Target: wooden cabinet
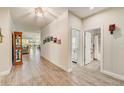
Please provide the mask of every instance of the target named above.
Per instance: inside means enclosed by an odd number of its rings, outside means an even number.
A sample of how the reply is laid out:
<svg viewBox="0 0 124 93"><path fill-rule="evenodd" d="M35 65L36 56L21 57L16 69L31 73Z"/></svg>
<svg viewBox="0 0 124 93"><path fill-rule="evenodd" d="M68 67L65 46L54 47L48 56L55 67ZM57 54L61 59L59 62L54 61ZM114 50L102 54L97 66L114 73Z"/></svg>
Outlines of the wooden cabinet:
<svg viewBox="0 0 124 93"><path fill-rule="evenodd" d="M13 45L12 43L13 49L12 47L13 51L12 49L13 53L13 64L15 65L22 64L22 32L14 32L12 33L12 37Z"/></svg>

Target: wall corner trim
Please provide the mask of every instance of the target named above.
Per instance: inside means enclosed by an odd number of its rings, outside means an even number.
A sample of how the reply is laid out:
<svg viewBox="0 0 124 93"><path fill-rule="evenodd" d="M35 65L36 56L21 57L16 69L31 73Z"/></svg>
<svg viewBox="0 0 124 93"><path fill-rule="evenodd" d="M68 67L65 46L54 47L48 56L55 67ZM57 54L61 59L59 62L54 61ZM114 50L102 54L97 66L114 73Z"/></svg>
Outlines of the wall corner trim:
<svg viewBox="0 0 124 93"><path fill-rule="evenodd" d="M8 75L11 71L11 68L8 69L8 70L1 72L0 71L0 76Z"/></svg>
<svg viewBox="0 0 124 93"><path fill-rule="evenodd" d="M113 77L114 78L124 81L124 76L117 74L104 70L100 71L105 74Z"/></svg>

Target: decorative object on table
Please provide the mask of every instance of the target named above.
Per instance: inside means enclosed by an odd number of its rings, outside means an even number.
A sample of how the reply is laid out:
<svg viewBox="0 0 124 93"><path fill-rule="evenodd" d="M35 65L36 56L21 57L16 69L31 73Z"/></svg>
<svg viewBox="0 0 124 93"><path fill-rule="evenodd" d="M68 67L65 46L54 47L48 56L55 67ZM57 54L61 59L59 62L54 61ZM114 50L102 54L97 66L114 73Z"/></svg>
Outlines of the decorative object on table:
<svg viewBox="0 0 124 93"><path fill-rule="evenodd" d="M52 42L57 43L57 38L54 38L54 41Z"/></svg>
<svg viewBox="0 0 124 93"><path fill-rule="evenodd" d="M0 30L0 43L2 43L3 37L2 33L1 32L1 27Z"/></svg>
<svg viewBox="0 0 124 93"><path fill-rule="evenodd" d="M13 56L12 54L13 58L13 64L15 65L22 64L22 32L13 32L12 36L13 42L13 49L12 47L13 54L12 52Z"/></svg>
<svg viewBox="0 0 124 93"><path fill-rule="evenodd" d="M58 44L61 44L61 39L59 39L58 42Z"/></svg>

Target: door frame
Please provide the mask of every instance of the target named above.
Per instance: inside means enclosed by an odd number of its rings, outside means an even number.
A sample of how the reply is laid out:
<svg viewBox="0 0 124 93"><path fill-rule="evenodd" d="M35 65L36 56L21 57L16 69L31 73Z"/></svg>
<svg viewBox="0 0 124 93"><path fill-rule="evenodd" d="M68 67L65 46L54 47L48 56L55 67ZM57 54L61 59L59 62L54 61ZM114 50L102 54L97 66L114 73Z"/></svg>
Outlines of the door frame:
<svg viewBox="0 0 124 93"><path fill-rule="evenodd" d="M79 32L79 44L80 44L80 30L79 30L75 28L72 29L72 31L74 30L75 31ZM80 53L79 54L78 62L77 62L78 65L80 63L79 61L80 61ZM79 51L80 51L80 45L79 45ZM73 46L71 45L71 47ZM71 48L71 49L73 49ZM73 32L72 32L73 33ZM72 37L73 38L73 37ZM72 40L72 39L71 39ZM72 44L72 43L71 43ZM73 51L73 50L72 50ZM72 60L73 61L73 60Z"/></svg>
<svg viewBox="0 0 124 93"><path fill-rule="evenodd" d="M82 38L81 34L81 30L80 30L76 28L71 28L69 34L69 40L70 38L69 42L70 40L69 45L69 67L68 72L71 72L73 70L72 67L72 30L76 30L79 31L80 35L80 39L79 42L81 42L81 38ZM76 64L79 65L82 63L81 60L81 55L82 57L81 53L79 57L79 62ZM80 45L80 49L81 51L81 47Z"/></svg>
<svg viewBox="0 0 124 93"><path fill-rule="evenodd" d="M104 70L103 69L103 61L104 63L103 56L103 49L104 51L103 44L103 39L104 41L103 34L103 27L97 27L95 28L87 29L83 31L83 66L85 66L85 33L89 31L95 30L96 29L100 29L101 39L101 47L100 51L101 49L100 60L101 58L100 63L100 71Z"/></svg>
<svg viewBox="0 0 124 93"><path fill-rule="evenodd" d="M84 34L84 48L83 46L84 50L84 66L87 65L85 61L86 61L86 44L85 46L86 42L86 33L89 32L91 34L89 30L87 31L85 31ZM89 61L88 65L90 63ZM91 36L91 38L92 38L92 37Z"/></svg>

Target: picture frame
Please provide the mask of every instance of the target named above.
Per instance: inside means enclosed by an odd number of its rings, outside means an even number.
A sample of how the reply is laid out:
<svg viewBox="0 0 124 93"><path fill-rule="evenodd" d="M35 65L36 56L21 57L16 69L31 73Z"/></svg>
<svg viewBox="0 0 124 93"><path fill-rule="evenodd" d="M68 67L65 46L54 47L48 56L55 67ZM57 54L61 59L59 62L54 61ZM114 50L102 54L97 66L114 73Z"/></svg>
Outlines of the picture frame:
<svg viewBox="0 0 124 93"><path fill-rule="evenodd" d="M48 36L47 38L47 42L50 42L50 37Z"/></svg>
<svg viewBox="0 0 124 93"><path fill-rule="evenodd" d="M53 36L51 36L50 39L50 41L53 41Z"/></svg>
<svg viewBox="0 0 124 93"><path fill-rule="evenodd" d="M54 41L52 42L57 43L57 38L54 38Z"/></svg>
<svg viewBox="0 0 124 93"><path fill-rule="evenodd" d="M58 42L58 44L61 44L61 39L59 39Z"/></svg>

